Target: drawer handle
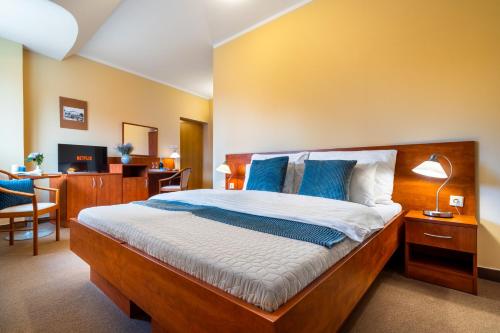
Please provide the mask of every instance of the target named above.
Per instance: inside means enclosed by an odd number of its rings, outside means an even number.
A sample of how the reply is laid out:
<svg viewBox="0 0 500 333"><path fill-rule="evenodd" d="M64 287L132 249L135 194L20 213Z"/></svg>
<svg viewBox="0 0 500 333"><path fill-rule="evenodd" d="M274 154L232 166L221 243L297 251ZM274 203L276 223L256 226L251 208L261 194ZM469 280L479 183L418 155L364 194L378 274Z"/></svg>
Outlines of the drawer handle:
<svg viewBox="0 0 500 333"><path fill-rule="evenodd" d="M450 239L454 238L452 236L448 236L438 235L427 233L424 232L424 235L431 237L445 239Z"/></svg>

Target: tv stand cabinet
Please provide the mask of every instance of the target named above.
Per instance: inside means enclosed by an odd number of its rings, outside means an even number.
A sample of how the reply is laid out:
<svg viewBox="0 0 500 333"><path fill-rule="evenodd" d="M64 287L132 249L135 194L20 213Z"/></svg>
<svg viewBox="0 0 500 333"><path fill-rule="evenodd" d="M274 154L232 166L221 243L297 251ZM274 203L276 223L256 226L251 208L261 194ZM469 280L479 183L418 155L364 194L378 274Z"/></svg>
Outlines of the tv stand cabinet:
<svg viewBox="0 0 500 333"><path fill-rule="evenodd" d="M50 187L60 189L60 200L61 220L63 227L69 227L69 220L78 216L79 212L83 209L98 206L119 204L122 203L122 175L117 173L80 173L76 174L65 174L58 178L50 179Z"/></svg>
<svg viewBox="0 0 500 333"><path fill-rule="evenodd" d="M154 195L159 193L159 188L158 183L159 179L170 177L178 171L176 170L163 171L155 170L150 170L146 164L129 164L125 165L121 164L111 163L109 166L110 173L85 173L65 174L57 178L50 179L50 187L60 189L60 199L61 219L63 227L69 227L69 222L71 218L76 218L81 210L90 207L128 203L132 201L138 201L145 200Z"/></svg>

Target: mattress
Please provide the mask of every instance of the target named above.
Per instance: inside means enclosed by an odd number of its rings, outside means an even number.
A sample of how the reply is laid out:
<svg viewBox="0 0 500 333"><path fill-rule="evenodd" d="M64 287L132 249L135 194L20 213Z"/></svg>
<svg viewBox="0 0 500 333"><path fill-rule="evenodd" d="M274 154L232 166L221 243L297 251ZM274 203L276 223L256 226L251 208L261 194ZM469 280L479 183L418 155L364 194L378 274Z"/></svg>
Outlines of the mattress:
<svg viewBox="0 0 500 333"><path fill-rule="evenodd" d="M188 212L169 211L133 204L96 207L83 210L78 217L81 222L109 234L150 255L264 310L273 312L361 243L347 238L330 249L322 246L245 229L195 216ZM396 205L391 205L392 209L376 207L368 209L376 211L386 222L399 212Z"/></svg>

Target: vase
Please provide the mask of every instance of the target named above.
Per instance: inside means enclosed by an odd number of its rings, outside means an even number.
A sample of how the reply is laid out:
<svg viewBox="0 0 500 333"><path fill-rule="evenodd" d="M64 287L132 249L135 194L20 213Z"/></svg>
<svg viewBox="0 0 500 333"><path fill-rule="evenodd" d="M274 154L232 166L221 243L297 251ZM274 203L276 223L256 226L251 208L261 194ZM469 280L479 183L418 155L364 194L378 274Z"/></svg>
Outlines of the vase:
<svg viewBox="0 0 500 333"><path fill-rule="evenodd" d="M126 154L124 155L122 155L121 160L122 164L126 164L130 163L131 159L130 155Z"/></svg>
<svg viewBox="0 0 500 333"><path fill-rule="evenodd" d="M41 165L36 165L36 167L34 171L36 173L41 175L43 172L42 168L41 170Z"/></svg>

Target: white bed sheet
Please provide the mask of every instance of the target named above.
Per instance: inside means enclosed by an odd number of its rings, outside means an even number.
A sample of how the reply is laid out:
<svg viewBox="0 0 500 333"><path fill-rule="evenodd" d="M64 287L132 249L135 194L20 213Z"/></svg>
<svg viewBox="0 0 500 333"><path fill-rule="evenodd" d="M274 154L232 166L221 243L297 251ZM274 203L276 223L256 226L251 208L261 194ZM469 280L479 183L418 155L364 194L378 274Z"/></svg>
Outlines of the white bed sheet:
<svg viewBox="0 0 500 333"><path fill-rule="evenodd" d="M132 204L96 207L83 210L78 217L81 222L107 233L156 258L267 311L274 311L360 244L359 242L347 238L330 249L314 244L258 232L229 225L198 217L186 212L173 212ZM389 217L389 211L396 213L396 206L384 205L393 207L378 207L370 208L384 215L385 223Z"/></svg>

